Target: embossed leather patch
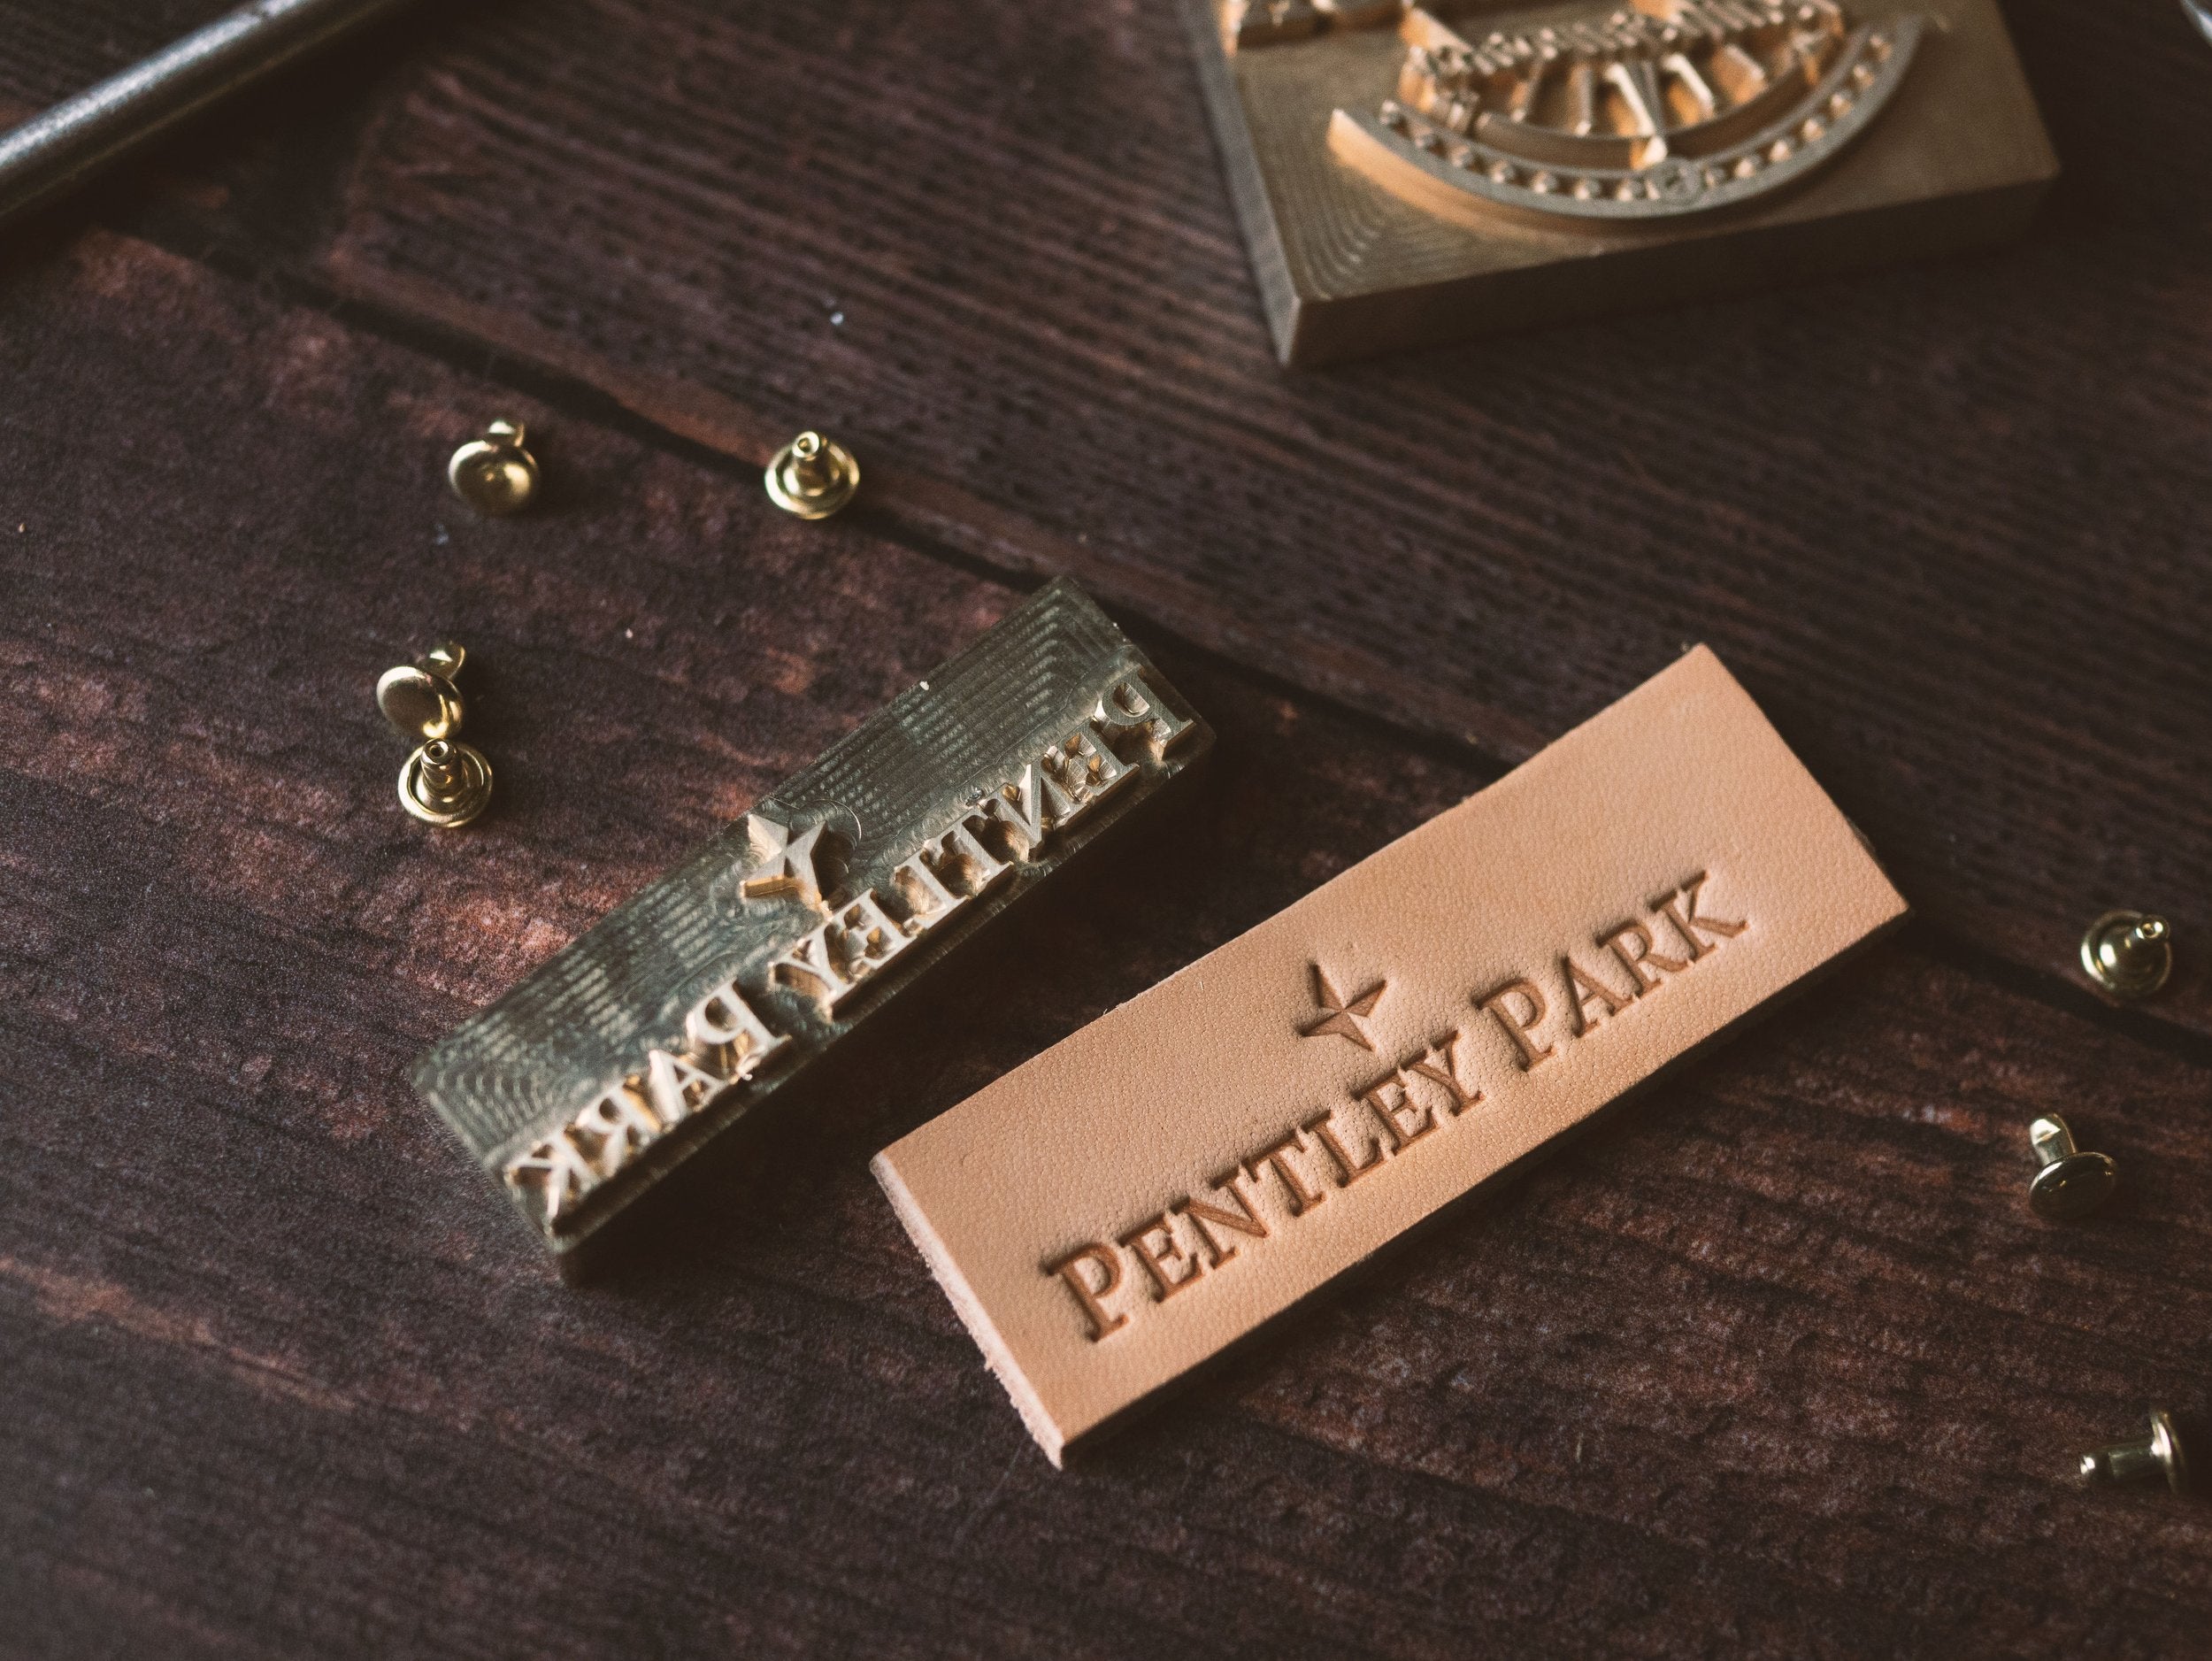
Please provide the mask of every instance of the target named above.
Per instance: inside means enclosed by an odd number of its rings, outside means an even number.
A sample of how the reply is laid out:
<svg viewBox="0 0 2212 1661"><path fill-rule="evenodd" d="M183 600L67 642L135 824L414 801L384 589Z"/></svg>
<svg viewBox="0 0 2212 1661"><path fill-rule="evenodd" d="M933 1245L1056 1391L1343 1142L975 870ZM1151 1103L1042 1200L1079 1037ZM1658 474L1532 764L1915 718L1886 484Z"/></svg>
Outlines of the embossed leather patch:
<svg viewBox="0 0 2212 1661"><path fill-rule="evenodd" d="M899 1141L875 1159L877 1176L1037 1440L1052 1458L1444 1208L1905 916L1907 907L1854 830L1717 657L1701 647L1500 781Z"/></svg>

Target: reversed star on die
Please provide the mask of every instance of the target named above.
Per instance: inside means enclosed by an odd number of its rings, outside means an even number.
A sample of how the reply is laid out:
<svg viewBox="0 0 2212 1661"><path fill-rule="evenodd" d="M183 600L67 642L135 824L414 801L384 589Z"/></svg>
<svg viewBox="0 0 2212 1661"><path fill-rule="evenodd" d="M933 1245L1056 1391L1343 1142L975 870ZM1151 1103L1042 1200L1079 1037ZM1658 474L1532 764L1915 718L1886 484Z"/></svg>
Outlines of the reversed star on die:
<svg viewBox="0 0 2212 1661"><path fill-rule="evenodd" d="M1371 1052L1375 1047L1361 1022L1373 1012L1386 989L1387 980L1379 980L1348 1001L1340 995L1317 963L1312 965L1316 996L1325 1013L1317 1019L1299 1029L1302 1037L1336 1035Z"/></svg>
<svg viewBox="0 0 2212 1661"><path fill-rule="evenodd" d="M757 860L753 869L741 880L741 891L746 899L762 899L795 894L810 905L818 908L824 904L817 866L818 842L826 824L819 821L795 836L791 827L757 811L748 816L748 827Z"/></svg>

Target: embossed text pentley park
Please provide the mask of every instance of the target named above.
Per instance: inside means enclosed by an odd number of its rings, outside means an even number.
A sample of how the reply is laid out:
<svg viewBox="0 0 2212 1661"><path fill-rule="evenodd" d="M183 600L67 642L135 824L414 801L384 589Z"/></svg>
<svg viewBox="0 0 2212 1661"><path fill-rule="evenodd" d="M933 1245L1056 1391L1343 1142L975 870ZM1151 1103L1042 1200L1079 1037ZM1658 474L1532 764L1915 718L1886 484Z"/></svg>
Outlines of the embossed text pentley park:
<svg viewBox="0 0 2212 1661"><path fill-rule="evenodd" d="M1439 1036L1319 1110L1286 1116L1281 1134L1256 1149L1222 1150L1230 1162L1199 1194L1180 1196L1110 1240L1089 1241L1040 1266L1065 1286L1094 1342L1130 1327L1148 1308L1193 1291L1331 1200L1372 1177L1387 1183L1393 1164L1485 1103L1477 1056L1483 1045L1524 1073L1571 1060L1575 1044L1599 1042L1611 1022L1635 1019L1636 1006L1751 929L1750 917L1717 915L1702 908L1709 873L1699 873L1650 903L1641 914L1593 936L1588 951L1564 950L1553 966L1471 991L1471 1023ZM1321 964L1311 965L1319 1017L1286 1037L1340 1040L1372 1052L1367 1025L1392 988L1386 978L1347 995Z"/></svg>

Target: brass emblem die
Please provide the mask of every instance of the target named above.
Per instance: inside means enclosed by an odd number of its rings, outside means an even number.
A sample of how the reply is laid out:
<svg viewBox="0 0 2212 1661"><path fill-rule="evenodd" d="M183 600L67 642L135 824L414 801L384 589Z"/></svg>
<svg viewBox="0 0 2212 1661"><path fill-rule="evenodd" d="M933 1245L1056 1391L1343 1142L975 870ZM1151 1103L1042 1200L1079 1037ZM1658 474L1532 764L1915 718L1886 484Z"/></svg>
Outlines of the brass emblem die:
<svg viewBox="0 0 2212 1661"><path fill-rule="evenodd" d="M1204 91L1279 352L1286 363L1316 363L1625 306L1641 306L1990 240L2019 229L2057 165L1993 0L1184 0Z"/></svg>
<svg viewBox="0 0 2212 1661"><path fill-rule="evenodd" d="M1774 191L1823 165L1864 129L1894 94L1918 46L1924 19L1904 13L1885 28L1855 24L1832 0L1786 4L1767 0L1759 4L1684 4L1591 16L1571 24L1464 37L1418 6L1407 13L1408 56L1394 96L1375 113L1340 108L1333 118L1330 143L1338 158L1404 197L1443 215L1494 210L1568 220L1647 221L1707 212Z"/></svg>

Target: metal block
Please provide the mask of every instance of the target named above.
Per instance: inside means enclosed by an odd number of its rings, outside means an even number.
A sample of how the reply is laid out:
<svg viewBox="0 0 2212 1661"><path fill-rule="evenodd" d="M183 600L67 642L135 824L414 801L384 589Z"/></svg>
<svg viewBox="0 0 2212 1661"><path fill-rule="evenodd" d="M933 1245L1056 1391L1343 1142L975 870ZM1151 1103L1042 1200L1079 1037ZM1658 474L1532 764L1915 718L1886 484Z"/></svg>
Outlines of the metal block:
<svg viewBox="0 0 2212 1661"><path fill-rule="evenodd" d="M1645 307L1990 241L2021 229L2058 166L1993 0L1637 0L1634 4L1463 0L1295 10L1232 0L1183 0L1206 101L1279 357L1309 365L1623 308Z"/></svg>
<svg viewBox="0 0 2212 1661"><path fill-rule="evenodd" d="M720 1134L786 1094L958 945L1194 765L1211 746L1212 732L1086 595L1064 579L1053 583L847 737L421 1058L414 1082L552 1250L567 1252Z"/></svg>

